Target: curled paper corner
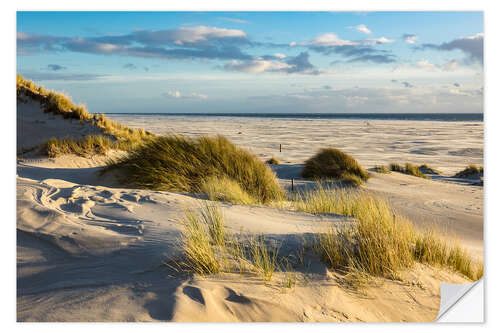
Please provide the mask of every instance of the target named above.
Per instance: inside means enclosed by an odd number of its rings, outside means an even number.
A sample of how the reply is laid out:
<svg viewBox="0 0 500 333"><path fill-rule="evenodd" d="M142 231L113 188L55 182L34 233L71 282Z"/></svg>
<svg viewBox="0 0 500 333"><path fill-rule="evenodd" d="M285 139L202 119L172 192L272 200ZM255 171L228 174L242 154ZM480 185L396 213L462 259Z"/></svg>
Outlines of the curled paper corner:
<svg viewBox="0 0 500 333"><path fill-rule="evenodd" d="M480 323L484 322L484 281L482 277L481 279L472 283L464 284L456 284L442 283L440 284L441 292L440 309L435 322L461 322Z"/></svg>

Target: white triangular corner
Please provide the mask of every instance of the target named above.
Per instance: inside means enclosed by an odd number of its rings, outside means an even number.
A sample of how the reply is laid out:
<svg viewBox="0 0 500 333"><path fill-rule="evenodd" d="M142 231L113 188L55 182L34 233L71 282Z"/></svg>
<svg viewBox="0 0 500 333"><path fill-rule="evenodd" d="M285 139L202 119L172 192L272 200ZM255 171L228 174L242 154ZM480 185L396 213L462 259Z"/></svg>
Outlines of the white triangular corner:
<svg viewBox="0 0 500 333"><path fill-rule="evenodd" d="M467 284L455 284L441 283L441 296L440 309L436 321L439 322L459 323L458 322L480 323L484 322L484 283L483 278L475 282Z"/></svg>

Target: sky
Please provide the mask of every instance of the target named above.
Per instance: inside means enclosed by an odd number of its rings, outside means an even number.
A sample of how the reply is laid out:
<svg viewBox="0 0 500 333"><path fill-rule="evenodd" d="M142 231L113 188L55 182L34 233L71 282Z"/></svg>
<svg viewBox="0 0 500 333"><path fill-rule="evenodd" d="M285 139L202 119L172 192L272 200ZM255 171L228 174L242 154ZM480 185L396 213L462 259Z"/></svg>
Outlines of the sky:
<svg viewBox="0 0 500 333"><path fill-rule="evenodd" d="M75 102L85 104L90 112L105 113L403 113L483 113L483 12L17 12L17 73L48 88L67 93Z"/></svg>

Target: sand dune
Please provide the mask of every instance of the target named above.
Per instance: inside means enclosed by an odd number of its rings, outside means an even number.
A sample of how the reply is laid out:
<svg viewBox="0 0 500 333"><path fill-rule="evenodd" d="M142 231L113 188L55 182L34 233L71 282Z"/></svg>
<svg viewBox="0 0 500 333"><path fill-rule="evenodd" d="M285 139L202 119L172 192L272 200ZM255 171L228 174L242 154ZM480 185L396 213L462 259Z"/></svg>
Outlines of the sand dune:
<svg viewBox="0 0 500 333"><path fill-rule="evenodd" d="M467 281L453 274L419 265L407 275L406 282L379 280L361 296L339 285L337 277L312 255L306 257L307 264L297 272L297 286L292 290L280 287L285 273L278 273L268 285L252 274L224 274L203 278L180 275L161 263L179 254L178 247L180 224L178 220L184 209L197 208L197 199L187 195L144 190L134 190L73 183L56 179L34 180L18 177L18 321L146 321L163 320L188 321L429 321L434 319L439 308L439 280L459 283ZM262 233L292 249L298 246L303 236L323 230L329 225L346 222L347 218L318 216L269 208L223 204L223 210L230 232Z"/></svg>
<svg viewBox="0 0 500 333"><path fill-rule="evenodd" d="M33 155L17 157L17 321L333 321L433 321L438 313L440 300L439 282L464 283L469 281L455 273L418 264L412 270L402 273L401 281L374 278L361 292L349 289L338 274L329 270L312 252L305 252L303 264L294 274L296 285L293 289L283 287L283 282L290 272L276 272L272 280L266 284L255 274L221 274L205 277L187 275L162 264L180 255L179 245L181 225L179 219L186 210L198 209L201 199L188 194L121 188L111 173L101 176L98 172L105 162L105 157L86 158L66 156L51 159ZM303 159L312 155L316 147L331 145L350 151L367 166L371 163L378 164L395 157L402 151L408 151L410 142L397 143L395 137L384 139L378 132L383 123L377 123L374 130L367 130L354 145L341 133L352 133L357 126L345 124L336 128L318 127L318 142L309 134L312 125L270 122L265 126L253 123L242 129L230 124L210 120L210 125L201 121L198 131L192 123L183 133L195 135L205 130L210 134L226 134L232 126L231 139L264 157L275 154L275 142L293 142L293 150L287 148L280 158L291 163L273 167L283 187L289 188L291 178L296 178L296 189L312 183L297 179ZM428 180L393 173L386 175L375 175L366 184L367 189L387 196L396 208L419 223L436 222L439 227L464 238L467 246L480 258L482 251L482 188L451 180L444 177ZM268 207L222 204L221 205L229 233L264 234L269 241L281 244L285 253L297 250L305 239L311 235L353 221L348 217L328 215L320 216ZM23 145L39 144L46 136L32 137L46 124L51 124L55 119L34 122L41 112L38 105L27 103L18 108L18 129ZM451 171L462 156L440 153L434 156L436 167L447 165ZM66 127L55 124L60 134L85 132L78 124L62 120ZM430 134L435 135L431 126L441 126L438 131L452 131L452 125L424 123ZM405 140L418 141L421 128L409 128ZM399 147L388 155L379 145L382 139ZM461 154L473 154L471 161L479 160L478 150L465 150ZM396 127L393 134L409 125L403 123L391 124ZM465 144L477 149L476 139L464 140ZM438 139L431 145L447 145ZM234 130L245 131L245 135L234 134ZM172 129L180 123L172 122Z"/></svg>

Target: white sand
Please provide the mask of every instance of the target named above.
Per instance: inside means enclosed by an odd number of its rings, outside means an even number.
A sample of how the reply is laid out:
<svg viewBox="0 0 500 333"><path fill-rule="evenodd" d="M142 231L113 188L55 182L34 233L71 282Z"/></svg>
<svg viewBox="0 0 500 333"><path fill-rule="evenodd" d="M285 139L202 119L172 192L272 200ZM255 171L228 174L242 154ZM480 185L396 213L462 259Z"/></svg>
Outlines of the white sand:
<svg viewBox="0 0 500 333"><path fill-rule="evenodd" d="M448 174L461 170L469 164L483 165L483 122L453 122L382 120L308 119L299 119L218 117L148 116L106 115L111 119L131 127L144 128L156 134L178 133L190 136L222 134L237 144L248 149L263 159L274 156L284 163L298 164L304 162L318 150L325 147L335 147L353 155L366 168L393 162L403 164L407 162L414 163L425 163ZM282 143L282 153L278 151Z"/></svg>
<svg viewBox="0 0 500 333"><path fill-rule="evenodd" d="M418 265L411 271L403 273L403 281L376 280L361 294L346 289L338 280L339 276L329 271L312 253L305 255L305 265L296 272L297 284L292 290L280 287L285 273L276 273L271 282L265 285L255 274L225 274L203 278L182 275L164 266L162 262L179 255L179 218L186 209L197 209L199 200L189 195L119 188L111 175L100 177L97 172L104 161L101 157L89 160L67 156L54 159L32 158L18 161L17 176L17 320L22 321L359 321L433 321L439 310L439 282L463 283L467 280L449 272ZM408 215L436 220L441 227L445 224L455 233L466 236L468 246L479 254L482 250L482 188L451 182L447 179L426 180L404 175L375 175L366 186L371 190L385 193L396 207ZM331 226L349 222L349 218L334 216L319 216L270 208L222 204L229 232L264 233L269 240L282 243L285 251L296 249L308 234L318 232ZM229 137L239 144L268 156L275 150L274 142L281 141L291 123L280 124L275 132L250 123L242 128L245 134L237 134L235 124L210 120L212 128L207 134L233 132ZM306 126L302 132L288 135L296 150L277 157L297 163L310 156L315 147ZM390 158L380 152L378 160L372 151L376 144L372 141L363 151L362 144L356 143L352 151L343 146L335 145L352 153L365 163ZM275 168L284 186L301 170L298 164L286 164ZM317 147L342 139L343 145L356 141L354 136L330 139L324 126ZM45 138L36 135L44 123L38 123L30 133L24 125L22 136ZM455 159L454 155L443 155L439 161L433 154L437 168L444 165L448 158ZM203 131L208 122L190 123L191 130ZM463 140L460 145L478 149L479 143ZM187 122L171 124L172 128L178 125L188 126ZM305 186L304 182L298 181L297 186ZM40 144L34 138L30 144Z"/></svg>

